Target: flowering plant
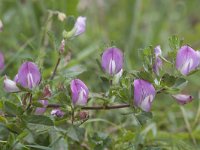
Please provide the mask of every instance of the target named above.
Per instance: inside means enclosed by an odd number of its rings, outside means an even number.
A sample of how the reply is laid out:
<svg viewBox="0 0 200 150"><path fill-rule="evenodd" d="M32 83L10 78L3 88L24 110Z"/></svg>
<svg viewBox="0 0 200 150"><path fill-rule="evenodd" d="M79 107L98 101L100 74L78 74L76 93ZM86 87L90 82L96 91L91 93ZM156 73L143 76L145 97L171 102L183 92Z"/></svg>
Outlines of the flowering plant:
<svg viewBox="0 0 200 150"><path fill-rule="evenodd" d="M86 137L87 135L84 125L95 120L93 111L97 111L112 110L117 110L125 108L129 111L125 115L133 115L136 122L140 125L145 125L153 118L154 105L158 100L157 95L167 95L178 105L180 105L181 110L184 114L184 109L183 105L192 102L194 96L184 91L185 86L189 83L187 77L199 70L200 62L200 52L185 44L177 36L173 36L169 39L171 50L167 54L161 45L150 46L139 51L140 57L142 63L139 70L128 69L126 62L126 55L124 50L112 45L104 46L99 52L98 58L96 61L99 66L92 71L96 72L97 83L94 87L101 87L98 92L91 90L91 86L80 76L85 71L83 65L79 68L73 67L73 50L70 50L70 44L86 32L87 17L78 16L70 30L64 29L60 37L59 44L55 46L56 40L51 32L47 34L52 41L55 47L57 55L57 60L49 72L39 60L33 60L25 59L20 65L18 71L12 81L9 74L5 74L3 71L6 64L3 53L0 52L0 68L4 75L3 80L3 87L6 94L0 101L0 119L2 130L6 134L1 138L6 142L0 145L4 149L48 149L48 147L56 149L58 144L68 143L69 147L73 148L75 143L79 143L83 148L85 143L90 142L90 136ZM38 139L44 140L51 135L51 143L45 146L39 144ZM93 140L98 140L94 138L99 138L105 142L109 142L109 138L94 134ZM63 13L57 16L62 20L69 19ZM88 73L86 78L90 79L90 74ZM50 13L58 15L57 12ZM139 147L139 144L134 147Z"/></svg>

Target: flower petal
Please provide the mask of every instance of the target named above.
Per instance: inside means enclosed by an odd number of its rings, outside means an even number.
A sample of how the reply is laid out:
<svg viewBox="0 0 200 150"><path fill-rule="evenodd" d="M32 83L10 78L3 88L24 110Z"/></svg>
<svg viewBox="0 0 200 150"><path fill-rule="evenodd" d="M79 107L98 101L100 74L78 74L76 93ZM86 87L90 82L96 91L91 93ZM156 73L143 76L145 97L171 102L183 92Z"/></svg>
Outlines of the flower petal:
<svg viewBox="0 0 200 150"><path fill-rule="evenodd" d="M70 85L71 87L72 97L72 101L74 105L79 105L83 106L87 104L88 94L89 96L89 91L87 87L82 81L78 79L73 79L75 80L72 80Z"/></svg>
<svg viewBox="0 0 200 150"><path fill-rule="evenodd" d="M120 72L123 66L123 54L120 49L112 47L113 48L109 48L104 51L102 57L102 61L101 63L103 70L111 75L118 74L116 73Z"/></svg>
<svg viewBox="0 0 200 150"><path fill-rule="evenodd" d="M76 21L74 28L75 28L75 35L73 36L77 36L85 32L86 24L86 17L79 16Z"/></svg>
<svg viewBox="0 0 200 150"><path fill-rule="evenodd" d="M0 70L4 69L4 56L2 52L0 52Z"/></svg>
<svg viewBox="0 0 200 150"><path fill-rule="evenodd" d="M172 95L172 96L179 104L183 105L188 103L192 101L193 99L194 98L190 95L180 94L176 94L178 95Z"/></svg>
<svg viewBox="0 0 200 150"><path fill-rule="evenodd" d="M16 92L20 91L16 84L16 82L7 78L7 76L5 76L4 81L4 88L6 92Z"/></svg>
<svg viewBox="0 0 200 150"><path fill-rule="evenodd" d="M63 117L64 116L64 112L62 111L58 108L57 109L53 109L51 112L51 115L58 117Z"/></svg>
<svg viewBox="0 0 200 150"><path fill-rule="evenodd" d="M177 54L176 61L176 67L183 75L187 75L188 74L192 71L196 69L198 66L199 68L200 60L200 52L194 50L190 47L187 45L183 46L179 49L179 50Z"/></svg>
<svg viewBox="0 0 200 150"><path fill-rule="evenodd" d="M38 85L39 85L41 79L41 75L39 69L35 63L31 62L24 62L21 66L18 72L18 78L17 82L21 84L23 87L31 89Z"/></svg>
<svg viewBox="0 0 200 150"><path fill-rule="evenodd" d="M152 102L156 94L155 88L154 88L152 84L144 80L140 79L136 79L135 81L134 79L134 103L138 108L139 106L142 110L146 111L150 111L151 105Z"/></svg>
<svg viewBox="0 0 200 150"><path fill-rule="evenodd" d="M35 115L43 115L46 110L46 108L48 105L48 100L39 100L38 102L42 104L44 106L42 107L37 107L35 111Z"/></svg>

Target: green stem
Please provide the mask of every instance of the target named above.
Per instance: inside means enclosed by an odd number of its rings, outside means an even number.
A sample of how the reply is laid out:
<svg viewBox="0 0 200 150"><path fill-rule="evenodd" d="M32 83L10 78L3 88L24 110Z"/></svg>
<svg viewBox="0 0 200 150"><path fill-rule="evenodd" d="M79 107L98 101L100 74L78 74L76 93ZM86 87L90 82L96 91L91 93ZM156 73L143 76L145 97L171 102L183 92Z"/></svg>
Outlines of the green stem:
<svg viewBox="0 0 200 150"><path fill-rule="evenodd" d="M50 80L53 80L56 74L57 69L59 64L60 64L61 57L59 56L58 60L57 61L56 65L50 78Z"/></svg>
<svg viewBox="0 0 200 150"><path fill-rule="evenodd" d="M182 112L184 119L185 124L189 134L192 140L194 145L197 145L196 141L192 133L192 131L189 121L187 117L187 114L184 108L185 107L180 106L180 108Z"/></svg>

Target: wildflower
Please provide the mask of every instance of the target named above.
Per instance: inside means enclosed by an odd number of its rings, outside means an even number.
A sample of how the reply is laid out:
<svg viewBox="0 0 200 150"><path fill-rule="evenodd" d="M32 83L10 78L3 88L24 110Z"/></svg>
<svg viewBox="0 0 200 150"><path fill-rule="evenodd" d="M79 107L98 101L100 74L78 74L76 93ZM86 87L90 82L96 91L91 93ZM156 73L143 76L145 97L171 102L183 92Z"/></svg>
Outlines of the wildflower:
<svg viewBox="0 0 200 150"><path fill-rule="evenodd" d="M180 94L176 94L178 95L172 95L172 96L179 104L183 105L188 103L192 101L193 99L194 98L190 95Z"/></svg>
<svg viewBox="0 0 200 150"><path fill-rule="evenodd" d="M16 82L21 84L23 87L31 89L37 86L38 85L39 85L41 79L41 75L38 67L35 63L31 62L24 62L21 66L18 71L18 73L15 78Z"/></svg>
<svg viewBox="0 0 200 150"><path fill-rule="evenodd" d="M111 75L114 75L121 71L121 70L123 66L123 54L120 49L113 47L106 49L103 53L102 57L102 61L101 64L104 71Z"/></svg>
<svg viewBox="0 0 200 150"><path fill-rule="evenodd" d="M157 76L158 74L159 76L159 71L162 67L162 61L160 57L162 54L162 52L160 46L156 46L154 50L155 56L155 61L153 66L153 70Z"/></svg>
<svg viewBox="0 0 200 150"><path fill-rule="evenodd" d="M79 16L76 21L74 27L73 31L74 29L75 31L74 36L77 36L85 32L86 24L86 17Z"/></svg>
<svg viewBox="0 0 200 150"><path fill-rule="evenodd" d="M152 84L144 80L140 79L136 79L135 81L134 79L134 103L136 106L141 108L142 110L147 112L150 111L151 107L151 105L155 97L156 93L155 89Z"/></svg>
<svg viewBox="0 0 200 150"><path fill-rule="evenodd" d="M5 76L4 81L4 88L6 92L16 92L20 91L16 84L16 82L7 78L7 76Z"/></svg>
<svg viewBox="0 0 200 150"><path fill-rule="evenodd" d="M183 75L187 75L192 71L196 70L200 63L200 52L198 51L196 51L187 45L183 46L179 49L179 50L177 54L176 61L176 67Z"/></svg>
<svg viewBox="0 0 200 150"><path fill-rule="evenodd" d="M82 81L78 79L74 79L73 81L72 79L70 86L71 86L72 100L73 104L75 105L79 105L83 106L87 104L88 97L89 93L89 91L87 87Z"/></svg>
<svg viewBox="0 0 200 150"><path fill-rule="evenodd" d="M0 21L0 32L4 31L3 30L3 24L1 20Z"/></svg>
<svg viewBox="0 0 200 150"><path fill-rule="evenodd" d="M42 107L37 107L35 111L35 115L40 115L44 114L45 110L46 112L46 108L48 105L48 100L39 100L38 102L42 104L44 106Z"/></svg>
<svg viewBox="0 0 200 150"><path fill-rule="evenodd" d="M58 117L63 117L64 116L64 112L62 111L58 108L55 109L54 108L51 112L51 115Z"/></svg>

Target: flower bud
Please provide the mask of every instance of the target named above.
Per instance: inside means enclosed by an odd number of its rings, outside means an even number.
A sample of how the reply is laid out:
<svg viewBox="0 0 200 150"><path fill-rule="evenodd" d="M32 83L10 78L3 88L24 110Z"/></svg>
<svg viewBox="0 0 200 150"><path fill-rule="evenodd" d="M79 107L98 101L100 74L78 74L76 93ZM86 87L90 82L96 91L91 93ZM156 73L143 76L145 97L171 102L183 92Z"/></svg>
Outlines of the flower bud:
<svg viewBox="0 0 200 150"><path fill-rule="evenodd" d="M113 47L106 49L103 53L102 57L102 61L101 64L104 71L111 75L114 75L121 71L121 70L123 66L123 54L120 49Z"/></svg>
<svg viewBox="0 0 200 150"><path fill-rule="evenodd" d="M161 45L157 46L156 46L154 50L155 56L155 61L153 66L153 70L156 75L159 75L159 71L162 67L162 61L160 57L162 54L162 52L160 46Z"/></svg>
<svg viewBox="0 0 200 150"><path fill-rule="evenodd" d="M58 19L63 22L66 18L66 15L64 13L60 12L58 12Z"/></svg>
<svg viewBox="0 0 200 150"><path fill-rule="evenodd" d="M51 112L51 115L58 117L63 117L64 116L64 112L62 111L58 108L57 109L53 109Z"/></svg>
<svg viewBox="0 0 200 150"><path fill-rule="evenodd" d="M179 49L179 50L177 54L176 61L176 67L183 75L187 75L192 71L196 70L200 63L200 52L198 51L196 51L187 45L183 46Z"/></svg>
<svg viewBox="0 0 200 150"><path fill-rule="evenodd" d="M46 110L46 108L48 105L48 100L39 100L38 102L42 104L44 106L42 107L37 107L35 111L35 115L43 115Z"/></svg>
<svg viewBox="0 0 200 150"><path fill-rule="evenodd" d="M79 16L76 21L74 27L75 32L74 36L77 36L85 32L86 24L86 17Z"/></svg>
<svg viewBox="0 0 200 150"><path fill-rule="evenodd" d="M193 99L194 98L190 95L180 94L176 94L178 95L172 95L172 96L179 104L183 105L188 103L192 101Z"/></svg>
<svg viewBox="0 0 200 150"><path fill-rule="evenodd" d="M64 38L61 42L59 52L62 54L64 52L65 48L65 40Z"/></svg>
<svg viewBox="0 0 200 150"><path fill-rule="evenodd" d="M3 24L1 20L0 21L0 32L4 31L3 30Z"/></svg>
<svg viewBox="0 0 200 150"><path fill-rule="evenodd" d="M4 88L6 92L16 92L20 91L16 84L16 82L7 78L7 76L5 76L4 81Z"/></svg>
<svg viewBox="0 0 200 150"><path fill-rule="evenodd" d="M18 71L17 79L17 83L20 83L24 88L28 88L31 89L37 86L38 85L39 85L41 79L41 75L38 67L35 63L31 62L24 62L21 66Z"/></svg>
<svg viewBox="0 0 200 150"><path fill-rule="evenodd" d="M85 111L81 111L79 114L79 118L82 120L87 119L89 117L89 113Z"/></svg>
<svg viewBox="0 0 200 150"><path fill-rule="evenodd" d="M87 104L88 97L89 93L89 91L87 87L82 81L78 79L75 79L71 81L70 88L71 86L72 101L74 105L78 105L83 106Z"/></svg>
<svg viewBox="0 0 200 150"><path fill-rule="evenodd" d="M43 97L46 98L51 97L52 93L51 88L50 90L50 85L46 85L43 90Z"/></svg>
<svg viewBox="0 0 200 150"><path fill-rule="evenodd" d="M151 105L155 97L156 93L155 89L152 84L144 80L140 79L136 79L135 81L134 79L134 104L138 107L139 107L144 111L149 112L151 108Z"/></svg>

